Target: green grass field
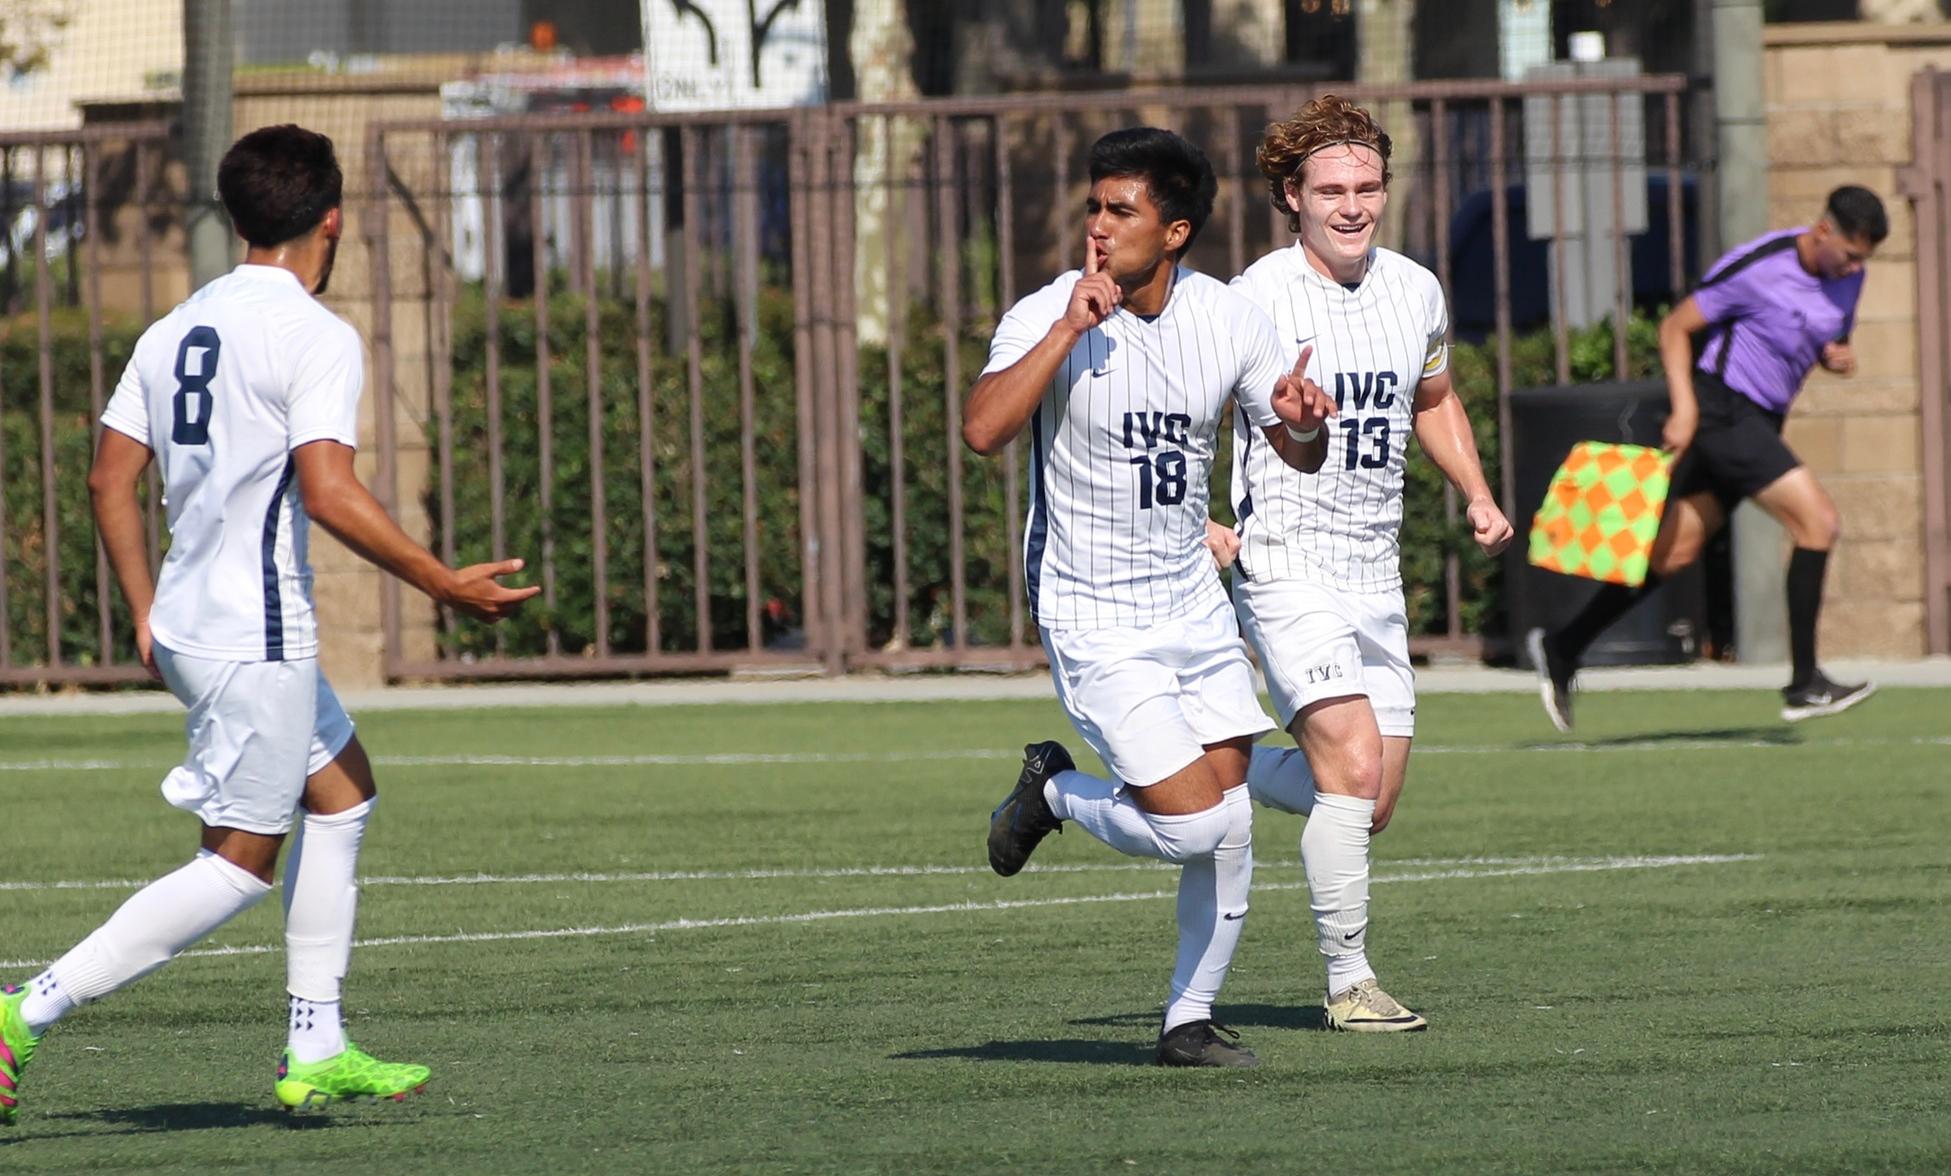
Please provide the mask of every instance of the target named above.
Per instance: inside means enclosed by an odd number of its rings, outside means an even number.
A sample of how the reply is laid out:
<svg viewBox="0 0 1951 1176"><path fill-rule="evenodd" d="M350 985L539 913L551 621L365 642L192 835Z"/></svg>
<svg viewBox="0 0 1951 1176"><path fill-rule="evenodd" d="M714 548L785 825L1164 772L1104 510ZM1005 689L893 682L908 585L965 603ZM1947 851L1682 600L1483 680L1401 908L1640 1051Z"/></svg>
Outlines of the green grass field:
<svg viewBox="0 0 1951 1176"><path fill-rule="evenodd" d="M1264 1060L1256 1072L1165 1072L1147 1065L1172 946L1171 872L1120 858L1075 829L1046 843L1030 873L1000 881L983 866L981 835L1026 740L1069 733L1054 703L967 703L375 713L360 723L383 780L347 1005L363 1046L434 1067L434 1084L419 1099L288 1120L269 1096L285 1013L277 904L268 900L189 957L51 1032L28 1077L20 1125L0 1135L0 1171L805 1172L1945 1171L1951 1164L1951 849L1951 691L1891 691L1848 716L1786 728L1764 692L1586 695L1578 747L1553 738L1529 696L1430 696L1406 798L1378 847L1370 952L1388 988L1431 1018L1430 1033L1368 1038L1319 1031L1321 974L1297 858L1298 818L1261 812L1255 910L1220 1011ZM1 721L0 976L16 982L100 922L128 889L187 858L195 828L155 794L181 738L173 716Z"/></svg>

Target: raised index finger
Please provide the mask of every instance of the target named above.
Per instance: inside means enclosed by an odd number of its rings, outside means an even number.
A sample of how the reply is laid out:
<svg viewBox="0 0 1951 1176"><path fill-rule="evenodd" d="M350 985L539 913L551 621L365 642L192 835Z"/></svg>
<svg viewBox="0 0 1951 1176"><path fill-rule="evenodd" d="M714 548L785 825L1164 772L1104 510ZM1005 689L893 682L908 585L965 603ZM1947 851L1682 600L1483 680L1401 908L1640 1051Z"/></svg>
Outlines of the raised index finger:
<svg viewBox="0 0 1951 1176"><path fill-rule="evenodd" d="M1293 368L1292 375L1298 379L1304 379L1306 375L1306 369L1314 349L1311 343L1303 347Z"/></svg>

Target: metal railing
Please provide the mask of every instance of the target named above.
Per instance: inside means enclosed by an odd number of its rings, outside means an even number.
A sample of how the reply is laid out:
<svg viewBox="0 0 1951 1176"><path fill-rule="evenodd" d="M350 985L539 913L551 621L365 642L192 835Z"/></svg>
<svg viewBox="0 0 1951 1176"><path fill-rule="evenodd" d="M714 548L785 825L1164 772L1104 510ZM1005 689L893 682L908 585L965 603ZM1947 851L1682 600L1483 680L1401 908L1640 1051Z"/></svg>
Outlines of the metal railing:
<svg viewBox="0 0 1951 1176"><path fill-rule="evenodd" d="M1021 589L1022 452L984 463L962 453L957 415L995 320L1014 300L1074 262L1088 145L1101 132L1138 121L1178 127L1206 149L1221 177L1221 200L1190 263L1231 273L1289 238L1252 159L1262 128L1326 86L964 98L716 115L545 115L377 124L369 131L381 491L401 505L423 497L443 557L527 555L545 592L531 624L490 632L442 616L434 659L402 657L402 597L389 583L384 614L389 676L552 676L726 669L733 666L1026 667L1042 661ZM1646 200L1665 247L1651 265L1621 231L1610 242L1619 279L1609 302L1614 370L1625 370L1633 305L1682 296L1689 271L1684 79L1652 76L1531 83L1468 82L1338 88L1399 128L1391 244L1430 263L1455 301L1483 275L1456 273L1458 210L1488 203L1489 315L1468 304L1494 352L1501 436L1508 436L1515 342L1514 281L1538 283L1512 198L1550 203L1546 272L1553 375L1563 383L1573 372L1564 273L1573 153L1557 128L1605 123L1611 223L1621 224L1639 173L1664 181ZM1422 648L1477 648L1463 621L1469 586L1455 548L1445 551L1440 622L1417 641ZM425 438L392 435L398 404L424 405ZM1550 111L1551 143L1526 150L1525 120ZM425 356L400 353L399 337L426 338ZM426 452L426 478L401 455ZM1501 492L1515 519L1508 461Z"/></svg>
<svg viewBox="0 0 1951 1176"><path fill-rule="evenodd" d="M148 122L100 125L60 132L0 134L0 598L0 685L44 683L113 684L147 677L134 655L132 628L95 539L85 482L95 429L109 386L141 328L155 316L157 249L179 214L181 199L168 191L169 125ZM151 563L160 562L160 490L152 472L144 492ZM133 279L134 288L104 293L108 277Z"/></svg>

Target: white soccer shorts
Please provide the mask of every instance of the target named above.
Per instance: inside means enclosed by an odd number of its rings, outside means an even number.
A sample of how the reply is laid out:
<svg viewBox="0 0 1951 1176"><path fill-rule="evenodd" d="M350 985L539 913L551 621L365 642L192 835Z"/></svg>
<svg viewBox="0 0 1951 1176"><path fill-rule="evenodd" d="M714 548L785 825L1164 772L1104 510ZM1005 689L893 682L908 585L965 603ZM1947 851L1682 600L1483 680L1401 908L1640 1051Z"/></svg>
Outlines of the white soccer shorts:
<svg viewBox="0 0 1951 1176"><path fill-rule="evenodd" d="M1402 591L1354 592L1315 582L1285 579L1235 582L1235 601L1244 635L1254 648L1283 728L1290 727L1295 715L1313 703L1337 697L1367 696L1383 736L1413 737L1415 714L1414 673L1409 660L1406 616Z"/></svg>
<svg viewBox="0 0 1951 1176"><path fill-rule="evenodd" d="M1043 629L1042 638L1059 699L1078 731L1120 782L1139 788L1163 781L1201 758L1205 746L1244 736L1257 737L1275 728L1258 701L1250 663L1231 609L1223 598L1209 610L1149 627L1058 631Z"/></svg>
<svg viewBox="0 0 1951 1176"><path fill-rule="evenodd" d="M328 766L352 738L355 728L314 660L236 662L193 657L155 645L155 661L172 693L189 709L185 727L189 747L183 764L171 770L162 783L163 796L172 805L195 814L206 825L269 835L288 833L309 776Z"/></svg>

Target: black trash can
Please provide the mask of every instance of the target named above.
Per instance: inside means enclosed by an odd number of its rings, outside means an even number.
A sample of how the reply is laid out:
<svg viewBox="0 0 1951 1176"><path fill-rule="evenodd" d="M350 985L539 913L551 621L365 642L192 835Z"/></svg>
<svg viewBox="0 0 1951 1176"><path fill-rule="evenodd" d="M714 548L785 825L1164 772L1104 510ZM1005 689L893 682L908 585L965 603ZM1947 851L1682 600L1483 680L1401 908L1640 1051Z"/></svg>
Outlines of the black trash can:
<svg viewBox="0 0 1951 1176"><path fill-rule="evenodd" d="M1655 380L1516 390L1511 395L1517 539L1507 553L1505 596L1518 664L1530 667L1522 637L1533 627L1557 628L1577 613L1602 586L1597 582L1538 569L1527 561L1529 527L1557 469L1577 441L1601 441L1657 446L1669 406L1665 381ZM1706 625L1703 570L1698 562L1661 586L1598 637L1582 659L1585 665L1679 664L1695 660Z"/></svg>

